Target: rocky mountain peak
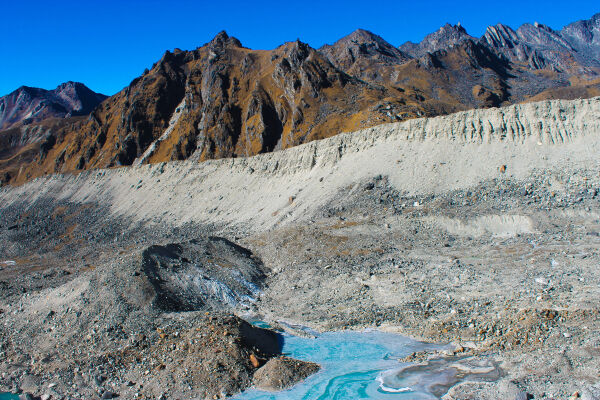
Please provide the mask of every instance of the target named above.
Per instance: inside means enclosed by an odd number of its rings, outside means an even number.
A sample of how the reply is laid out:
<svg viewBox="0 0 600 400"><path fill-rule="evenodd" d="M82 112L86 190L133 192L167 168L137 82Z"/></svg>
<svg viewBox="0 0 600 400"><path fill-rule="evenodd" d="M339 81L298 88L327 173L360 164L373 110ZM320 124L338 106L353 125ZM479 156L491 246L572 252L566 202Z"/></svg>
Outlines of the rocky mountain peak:
<svg viewBox="0 0 600 400"><path fill-rule="evenodd" d="M224 29L218 33L208 44L209 48L213 50L218 49L222 49L230 46L235 47L242 47L241 43L238 39L234 37L230 37Z"/></svg>
<svg viewBox="0 0 600 400"><path fill-rule="evenodd" d="M460 23L453 25L447 23L436 31L426 36L421 42L417 43L407 42L400 47L400 49L415 58L421 57L427 53L432 53L440 50L444 50L456 45L466 40L472 40L474 38L468 34L466 30Z"/></svg>
<svg viewBox="0 0 600 400"><path fill-rule="evenodd" d="M582 20L571 23L564 27L560 32L578 32L586 34L592 34L591 38L594 33L598 33L600 30L600 13L597 13L587 20Z"/></svg>
<svg viewBox="0 0 600 400"><path fill-rule="evenodd" d="M29 123L49 118L61 118L78 115L84 115L90 113L98 104L104 100L107 96L94 92L81 83L69 81L61 84L53 90L48 90L32 87L22 86L6 96L0 98L0 129L5 129L20 123Z"/></svg>
<svg viewBox="0 0 600 400"><path fill-rule="evenodd" d="M580 57L589 65L598 65L596 61L600 60L600 13L597 13L588 20L577 21L564 27L560 32L561 36L567 40L577 51Z"/></svg>
<svg viewBox="0 0 600 400"><path fill-rule="evenodd" d="M556 49L561 47L572 52L573 48L558 32L545 25L538 23L532 24L524 24L517 29L517 35L519 36L519 40L530 45L552 48Z"/></svg>
<svg viewBox="0 0 600 400"><path fill-rule="evenodd" d="M358 29L350 34L340 39L331 45L324 45L318 50L323 54L337 67L345 71L353 70L360 75L359 71L364 70L367 65L390 65L401 64L409 60L408 56L376 34L363 29Z"/></svg>
<svg viewBox="0 0 600 400"><path fill-rule="evenodd" d="M453 25L449 23L444 24L438 31L438 32L443 33L450 36L459 36L467 34L467 33L466 29L462 26L460 22L459 22L455 25Z"/></svg>
<svg viewBox="0 0 600 400"><path fill-rule="evenodd" d="M501 24L488 27L481 41L491 47L503 57L511 62L524 63L534 70L547 68L555 72L574 70L588 74L597 75L599 71L594 72L587 67L600 68L600 15L596 14L589 20L575 22L557 31L546 25L536 22L532 24L525 23L516 30Z"/></svg>
<svg viewBox="0 0 600 400"><path fill-rule="evenodd" d="M369 43L373 43L388 44L386 41L379 36L367 30L361 29L359 28L340 40L346 39L346 41L351 41L358 44L365 43L365 44Z"/></svg>
<svg viewBox="0 0 600 400"><path fill-rule="evenodd" d="M369 31L361 29L358 29L350 34L338 40L332 45L326 45L321 48L320 51L329 55L336 53L345 52L352 53L355 57L360 56L372 58L375 57L388 57L396 59L406 59L405 55L392 45L379 36Z"/></svg>
<svg viewBox="0 0 600 400"><path fill-rule="evenodd" d="M81 83L72 81L69 81L59 84L55 90L61 90L80 87L84 87L86 86Z"/></svg>

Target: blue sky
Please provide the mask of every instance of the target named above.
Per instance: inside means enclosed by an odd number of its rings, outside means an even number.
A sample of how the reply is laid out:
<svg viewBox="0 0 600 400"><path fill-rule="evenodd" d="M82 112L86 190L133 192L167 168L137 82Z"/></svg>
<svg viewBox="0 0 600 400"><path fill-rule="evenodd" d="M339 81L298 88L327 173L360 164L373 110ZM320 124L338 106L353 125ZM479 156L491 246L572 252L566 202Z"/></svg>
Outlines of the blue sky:
<svg viewBox="0 0 600 400"><path fill-rule="evenodd" d="M355 1L351 0L323 2L309 1L157 1L97 0L55 1L0 0L0 97L23 85L52 89L62 82L70 80L83 82L93 90L112 95L153 64L169 48L193 49L204 44L222 29L239 39L244 46L256 49L270 49L297 38L315 47L334 41L358 28L370 30L397 46L408 40L417 41L447 22L455 24L460 21L470 34L480 37L487 26L502 22L515 28L523 23L539 21L556 29L579 19L587 19L600 10L599 1L547 1L533 2L508 0L499 2L473 1L454 2L442 1Z"/></svg>

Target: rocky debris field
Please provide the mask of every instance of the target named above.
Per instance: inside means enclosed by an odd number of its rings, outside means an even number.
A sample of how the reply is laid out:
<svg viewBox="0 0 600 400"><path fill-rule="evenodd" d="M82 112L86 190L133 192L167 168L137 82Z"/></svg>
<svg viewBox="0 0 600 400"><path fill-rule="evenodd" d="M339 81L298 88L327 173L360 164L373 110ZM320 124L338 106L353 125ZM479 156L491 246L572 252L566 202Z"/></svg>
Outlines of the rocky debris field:
<svg viewBox="0 0 600 400"><path fill-rule="evenodd" d="M42 198L32 207L15 205L5 210L6 219L2 227L3 259L16 261L2 266L2 386L6 389L70 398L85 398L113 393L129 398L225 397L253 384L272 390L283 387L313 371L316 367L273 357L278 352L271 339L248 345L246 330L262 331L223 313L232 311L264 320L283 328L302 324L322 331L375 326L431 341L456 343L455 355L478 355L499 361L508 376L495 382L464 383L452 389L446 398L460 398L477 386L477 398L496 398L497 393L526 391L537 398L566 398L576 391L599 395L593 384L600 373L593 349L599 346L599 282L596 272L600 242L600 178L585 170L567 174L543 172L522 181L498 178L463 191L413 196L396 190L385 176L376 176L339 192L308 224L292 224L260 233L242 232L231 227L190 226L154 232L125 220L114 221L98 206L54 203ZM30 232L47 232L43 239L24 240ZM239 237L237 244L210 234Z"/></svg>
<svg viewBox="0 0 600 400"><path fill-rule="evenodd" d="M207 228L195 227L195 240L147 246L152 235L142 230L133 229L122 235L118 225L107 224L97 231L95 223L107 222L93 206L69 214L69 222L78 226L65 235L61 218L49 202L39 201L31 217L23 217L23 210L7 211L6 216L15 218L3 230L3 257L12 259L0 271L4 288L2 295L0 341L2 352L1 390L26 393L53 398L224 398L253 384L253 374L259 370L262 385L290 385L315 371L314 364L290 359L281 359L262 370L263 364L280 353L282 339L275 332L254 327L230 313L235 309L248 312L252 307L265 275L261 262L247 250L223 238L202 236ZM21 241L26 232L47 230L52 238L43 243ZM192 228L173 231L169 236L182 239L191 235ZM115 246L115 234L128 237ZM71 204L57 207L62 211L71 210ZM85 240L94 231L96 241Z"/></svg>
<svg viewBox="0 0 600 400"><path fill-rule="evenodd" d="M434 354L413 354L404 360L431 363L469 356L496 367L502 372L486 381L465 381L454 384L442 399L600 399L600 282L597 271L600 260L600 166L596 159L598 145L597 101L554 102L475 112L382 127L249 159L215 161L202 164L176 163L44 178L20 187L0 189L0 390L58 399L121 398L223 398L252 386L273 390L290 386L318 369L315 364L285 359L277 333L253 327L244 321L262 320L275 328L297 333L374 327L437 343L452 343L451 350ZM482 137L465 133L470 120L477 118ZM510 125L512 135L501 134Z"/></svg>
<svg viewBox="0 0 600 400"><path fill-rule="evenodd" d="M347 189L325 207L322 216L309 225L294 225L246 238L242 241L258 253L272 271L259 307L265 318L330 330L377 326L427 340L456 343L457 354L481 354L505 361L509 377L493 384L478 384L477 398L495 398L504 391L528 390L536 398L567 398L585 383L597 382L600 371L594 362L600 337L594 333L600 328L598 267L600 243L599 197L600 181L597 174L580 171L569 175L540 173L525 181L506 179L491 180L468 190L453 191L443 195L408 196L397 192L382 175ZM463 398L461 389L455 388L449 398ZM466 392L475 384L464 383ZM599 395L598 388L587 389Z"/></svg>

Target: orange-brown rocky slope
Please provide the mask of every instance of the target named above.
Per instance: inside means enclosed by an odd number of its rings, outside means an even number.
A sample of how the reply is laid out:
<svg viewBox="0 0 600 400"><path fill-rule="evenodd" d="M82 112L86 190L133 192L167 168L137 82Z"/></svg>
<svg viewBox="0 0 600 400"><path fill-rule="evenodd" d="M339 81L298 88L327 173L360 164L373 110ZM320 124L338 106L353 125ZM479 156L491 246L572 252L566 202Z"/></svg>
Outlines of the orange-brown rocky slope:
<svg viewBox="0 0 600 400"><path fill-rule="evenodd" d="M42 174L161 161L192 158L198 160L245 156L291 147L309 141L386 122L428 114L420 98L401 89L366 82L345 73L332 65L325 56L300 41L285 44L271 51L252 50L242 47L239 41L222 32L209 43L193 51L166 52L160 61L120 92L100 104L85 121L76 121L53 132L52 147L41 149L35 160L4 177L13 182L21 182Z"/></svg>

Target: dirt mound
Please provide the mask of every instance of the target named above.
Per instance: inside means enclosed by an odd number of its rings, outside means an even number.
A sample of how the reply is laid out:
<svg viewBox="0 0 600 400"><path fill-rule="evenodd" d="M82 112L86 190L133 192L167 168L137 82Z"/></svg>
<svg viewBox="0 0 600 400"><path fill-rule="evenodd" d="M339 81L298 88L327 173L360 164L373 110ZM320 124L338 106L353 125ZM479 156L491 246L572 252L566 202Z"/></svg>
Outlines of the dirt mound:
<svg viewBox="0 0 600 400"><path fill-rule="evenodd" d="M253 374L271 358L281 354L282 338L273 331L255 327L228 312L250 303L259 292L265 275L262 262L249 251L224 238L203 236L191 241L145 247L123 251L98 259L99 265L78 269L74 277L58 286L29 292L14 303L11 293L2 292L1 308L7 317L0 326L0 348L3 354L5 378L0 381L0 391L21 389L36 395L49 395L54 398L93 398L116 395L125 398L223 398L253 385Z"/></svg>

